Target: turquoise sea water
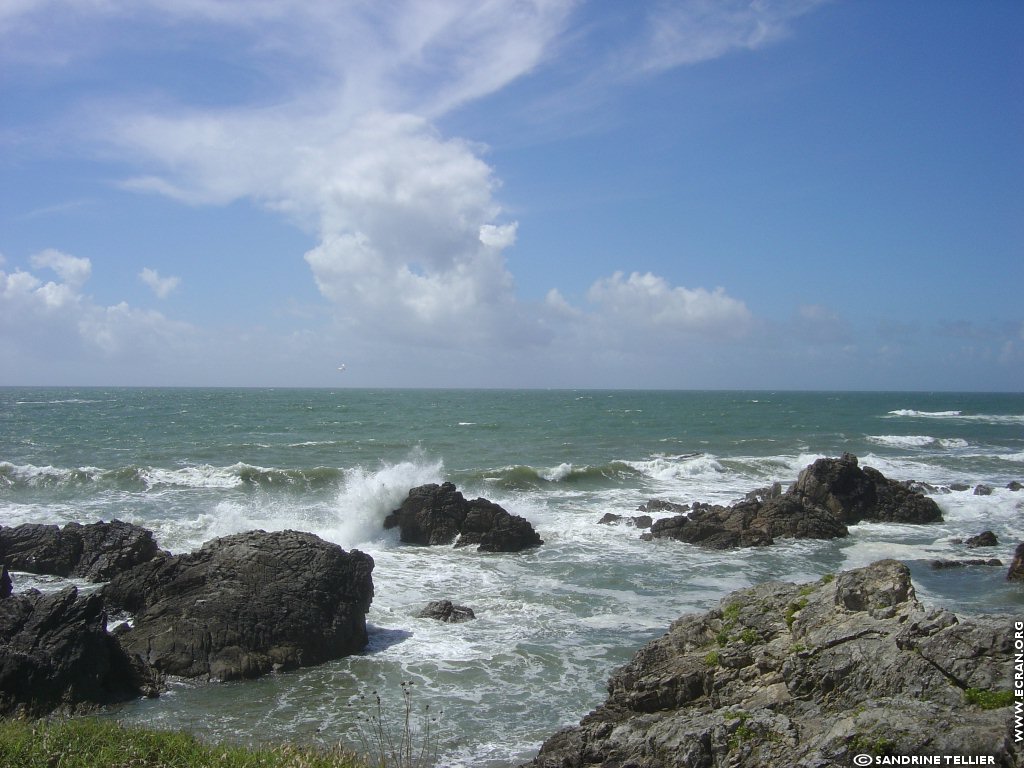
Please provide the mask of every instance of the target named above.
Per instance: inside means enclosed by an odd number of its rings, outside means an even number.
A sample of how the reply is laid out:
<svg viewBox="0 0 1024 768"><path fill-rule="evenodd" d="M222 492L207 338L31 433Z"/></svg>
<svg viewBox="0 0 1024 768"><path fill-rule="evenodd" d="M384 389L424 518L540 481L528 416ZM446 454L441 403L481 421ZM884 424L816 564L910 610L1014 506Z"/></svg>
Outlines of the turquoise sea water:
<svg viewBox="0 0 1024 768"><path fill-rule="evenodd" d="M305 530L374 556L376 597L370 613L371 645L364 654L320 667L239 684L176 683L163 697L118 708L111 717L248 742L286 738L304 742L358 741L359 696L379 690L397 716L400 708L399 681L414 681L414 705L443 711L440 730L444 765L505 766L527 759L547 734L578 719L602 700L608 674L681 614L711 607L729 591L771 578L802 581L890 556L909 563L921 598L962 611L1024 613L1024 590L1004 583L1004 569L932 570L929 560L980 555L950 541L992 529L1002 544L983 555L1008 560L1024 533L1024 494L1004 487L1024 478L1024 394L734 392L0 388L0 524L124 519L154 529L163 548L188 552L210 538L253 528ZM814 458L852 452L890 477L931 483L946 521L930 526L859 525L845 539L825 542L782 542L770 548L728 552L705 551L675 542L642 542L636 528L596 524L607 511L629 516L648 498L729 503L773 481L790 482ZM467 497L485 496L532 521L547 543L537 550L516 555L483 554L468 550L404 547L380 524L415 484L452 480ZM442 597L474 608L478 620L451 626L411 617L425 602ZM55 581L15 573L15 587L57 588ZM994 487L991 496L974 495L978 483ZM959 482L973 490L950 491Z"/></svg>

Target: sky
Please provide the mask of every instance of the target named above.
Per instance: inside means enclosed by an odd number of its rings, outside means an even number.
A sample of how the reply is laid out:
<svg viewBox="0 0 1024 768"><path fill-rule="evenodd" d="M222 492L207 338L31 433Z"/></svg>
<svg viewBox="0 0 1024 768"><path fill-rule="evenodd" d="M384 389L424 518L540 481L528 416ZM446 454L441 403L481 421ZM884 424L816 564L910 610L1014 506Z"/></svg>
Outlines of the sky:
<svg viewBox="0 0 1024 768"><path fill-rule="evenodd" d="M1021 391L1024 387L1024 7L1018 0L648 0L5 0L0 5L0 385L963 390Z"/></svg>

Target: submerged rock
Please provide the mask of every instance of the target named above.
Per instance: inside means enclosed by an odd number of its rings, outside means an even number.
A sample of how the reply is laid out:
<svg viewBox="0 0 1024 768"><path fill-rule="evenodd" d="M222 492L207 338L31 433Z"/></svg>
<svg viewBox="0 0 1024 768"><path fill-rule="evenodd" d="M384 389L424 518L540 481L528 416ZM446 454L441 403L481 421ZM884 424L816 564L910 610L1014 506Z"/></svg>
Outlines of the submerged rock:
<svg viewBox="0 0 1024 768"><path fill-rule="evenodd" d="M430 601L422 610L413 615L418 618L428 618L437 620L447 623L459 623L475 619L475 612L470 607L455 605L449 600Z"/></svg>
<svg viewBox="0 0 1024 768"><path fill-rule="evenodd" d="M960 568L971 566L980 566L1003 567L1003 562L997 558L984 559L978 558L973 559L954 560L942 559L938 559L931 562L931 567L938 570Z"/></svg>
<svg viewBox="0 0 1024 768"><path fill-rule="evenodd" d="M62 526L38 524L24 524L13 527L0 527L0 558L11 570L37 574L82 578L97 582L106 580L136 565L167 554L159 549L152 532L139 526L117 520L84 525L74 522Z"/></svg>
<svg viewBox="0 0 1024 768"><path fill-rule="evenodd" d="M975 536L967 538L964 543L967 548L989 547L998 546L999 542L997 537L991 530L987 530Z"/></svg>
<svg viewBox="0 0 1024 768"><path fill-rule="evenodd" d="M625 516L613 513L605 513L598 522L599 524L612 525L621 523L641 529L646 529L651 527L653 523L653 518L649 515Z"/></svg>
<svg viewBox="0 0 1024 768"><path fill-rule="evenodd" d="M73 712L137 698L142 695L157 695L158 681L144 663L126 653L116 638L107 632L102 600L98 592L81 597L74 586L45 596L36 590L0 597L0 716L21 715L38 718L59 709Z"/></svg>
<svg viewBox="0 0 1024 768"><path fill-rule="evenodd" d="M729 507L695 504L689 514L655 521L645 538L671 538L715 549L739 547L766 546L779 538L829 539L848 535L847 526L867 520L876 521L922 523L942 521L941 513L935 502L904 484L887 479L875 469L859 467L856 456L845 454L840 459L819 459L802 471L793 486L783 494L777 486L750 494L745 500Z"/></svg>
<svg viewBox="0 0 1024 768"><path fill-rule="evenodd" d="M543 541L526 519L510 513L491 501L481 498L467 501L451 482L440 484L429 484L412 488L400 507L389 514L384 523L385 529L399 528L401 541L408 544L433 545L477 546L478 551L497 552L516 552L541 545Z"/></svg>
<svg viewBox="0 0 1024 768"><path fill-rule="evenodd" d="M310 533L254 531L212 540L196 552L149 561L121 575L105 586L102 593L111 606L134 613L134 626L120 635L123 645L165 674L225 680L256 677L268 672L313 665L361 651L368 642L365 617L373 596L372 557L356 550L349 552Z"/></svg>
<svg viewBox="0 0 1024 768"><path fill-rule="evenodd" d="M682 766L749 768L780 765L828 767L849 766L856 754L931 755L992 755L998 766L1016 766L1021 756L1010 736L1013 634L1011 617L962 619L945 610L928 609L917 600L907 567L890 559L805 586L770 582L724 597L718 609L676 620L666 635L647 644L608 681L608 699L576 725L550 737L530 765L534 768L675 768Z"/></svg>

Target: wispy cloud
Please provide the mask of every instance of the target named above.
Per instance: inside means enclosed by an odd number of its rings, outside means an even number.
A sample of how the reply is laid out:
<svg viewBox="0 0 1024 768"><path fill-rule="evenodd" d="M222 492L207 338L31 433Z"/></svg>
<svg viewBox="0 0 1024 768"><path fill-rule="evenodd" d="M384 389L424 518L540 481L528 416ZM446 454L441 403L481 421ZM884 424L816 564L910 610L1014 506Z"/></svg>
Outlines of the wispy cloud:
<svg viewBox="0 0 1024 768"><path fill-rule="evenodd" d="M654 7L647 19L646 34L632 50L625 61L636 71L659 71L716 59L738 50L755 50L779 41L789 35L791 22L828 0L686 0L677 3L663 0Z"/></svg>
<svg viewBox="0 0 1024 768"><path fill-rule="evenodd" d="M157 270L146 267L139 273L139 277L145 284L151 288L156 296L162 299L167 297L171 292L177 288L180 283L180 278L175 276L162 277Z"/></svg>

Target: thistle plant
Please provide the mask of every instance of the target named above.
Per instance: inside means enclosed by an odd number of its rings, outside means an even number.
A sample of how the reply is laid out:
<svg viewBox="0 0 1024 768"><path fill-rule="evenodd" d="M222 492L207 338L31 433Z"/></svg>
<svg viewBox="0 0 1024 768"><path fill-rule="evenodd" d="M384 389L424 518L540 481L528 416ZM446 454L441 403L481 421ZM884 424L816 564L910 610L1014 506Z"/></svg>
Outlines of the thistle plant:
<svg viewBox="0 0 1024 768"><path fill-rule="evenodd" d="M374 689L369 696L361 695L353 701L365 709L359 718L359 738L363 753L370 768L429 768L436 764L439 749L438 726L442 710L432 712L429 704L424 705L421 715L417 717L413 709L413 681L404 681L400 683L402 699L401 709L397 718L389 713L379 692Z"/></svg>

